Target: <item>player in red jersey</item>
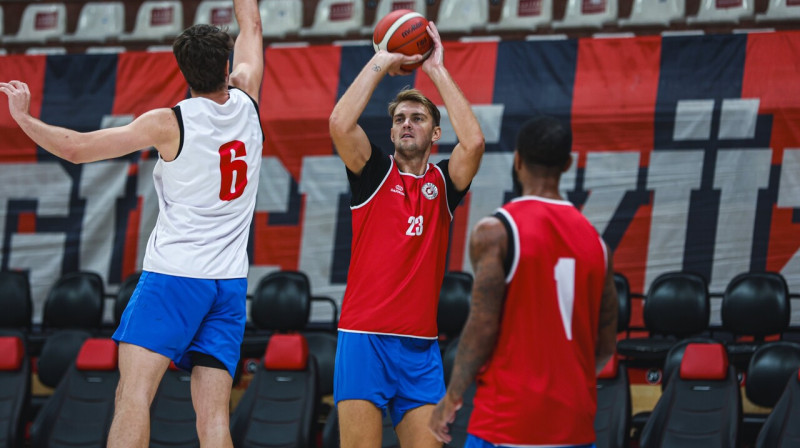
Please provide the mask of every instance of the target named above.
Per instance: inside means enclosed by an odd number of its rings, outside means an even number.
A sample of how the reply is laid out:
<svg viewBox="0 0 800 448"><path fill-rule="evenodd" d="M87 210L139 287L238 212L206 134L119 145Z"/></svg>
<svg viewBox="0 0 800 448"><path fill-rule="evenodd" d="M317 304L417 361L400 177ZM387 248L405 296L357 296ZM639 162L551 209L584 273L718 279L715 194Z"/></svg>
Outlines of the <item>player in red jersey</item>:
<svg viewBox="0 0 800 448"><path fill-rule="evenodd" d="M469 425L467 447L514 446L593 446L595 438L593 425L596 408L596 375L614 353L617 323L617 299L610 253L594 228L574 206L560 196L558 188L561 174L570 167L571 133L554 118L540 117L525 123L516 142L513 172L521 187L522 196L504 205L494 216L485 218L476 225L470 240L470 254L475 273L470 314L462 334L446 396L436 406L429 426L439 441L450 442L447 424L453 421L465 391L477 376L478 385Z"/></svg>
<svg viewBox="0 0 800 448"><path fill-rule="evenodd" d="M483 134L469 104L443 64L443 49L436 27L432 22L427 29L435 44L432 53L422 66L442 97L459 142L453 150L450 158L435 165L428 162L432 145L441 137L440 114L436 106L420 92L412 89L401 91L388 108L392 118L391 139L395 145L393 158L372 144L357 121L384 75L406 74L401 64L418 62L422 57L379 51L366 65L336 105L330 118L330 132L336 148L346 167L352 193L353 237L351 260L340 322L334 381L334 397L339 413L342 447L379 447L382 434L382 412L389 412L403 447L434 447L440 445L426 427L435 403L444 395L443 373L437 339L436 316L438 297L445 269L449 229L453 211L466 192L479 167L484 149Z"/></svg>

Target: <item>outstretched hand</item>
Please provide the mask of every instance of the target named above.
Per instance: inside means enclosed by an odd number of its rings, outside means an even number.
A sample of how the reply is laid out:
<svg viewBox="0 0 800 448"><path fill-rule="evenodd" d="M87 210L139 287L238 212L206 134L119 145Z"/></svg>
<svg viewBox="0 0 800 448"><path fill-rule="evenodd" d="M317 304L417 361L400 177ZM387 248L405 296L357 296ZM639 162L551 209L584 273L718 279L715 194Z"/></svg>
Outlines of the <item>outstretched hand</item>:
<svg viewBox="0 0 800 448"><path fill-rule="evenodd" d="M450 435L448 425L454 422L457 411L462 407L462 400L454 401L446 393L433 410L429 424L429 428L439 442L446 443L450 443L453 437Z"/></svg>
<svg viewBox="0 0 800 448"><path fill-rule="evenodd" d="M427 31L433 42L431 53L422 65L422 68L426 73L430 70L438 66L442 66L444 64L443 60L444 56L443 46L441 40L438 30L434 22L430 21L427 27Z"/></svg>
<svg viewBox="0 0 800 448"><path fill-rule="evenodd" d="M7 83L0 83L0 90L8 96L9 102L9 110L12 117L17 121L22 115L29 114L30 102L31 95L28 86L23 82L14 80Z"/></svg>

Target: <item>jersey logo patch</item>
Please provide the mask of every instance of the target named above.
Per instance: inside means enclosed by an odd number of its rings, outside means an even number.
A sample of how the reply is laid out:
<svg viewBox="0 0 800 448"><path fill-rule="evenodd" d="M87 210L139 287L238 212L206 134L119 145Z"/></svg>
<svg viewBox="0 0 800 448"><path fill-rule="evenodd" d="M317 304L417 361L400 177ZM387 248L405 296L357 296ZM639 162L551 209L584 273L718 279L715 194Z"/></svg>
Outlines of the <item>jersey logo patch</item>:
<svg viewBox="0 0 800 448"><path fill-rule="evenodd" d="M402 185L396 184L398 185L396 185L390 189L391 192L399 194L405 196L404 190Z"/></svg>
<svg viewBox="0 0 800 448"><path fill-rule="evenodd" d="M421 190L424 197L430 200L435 199L438 195L438 188L433 183L429 182L424 184Z"/></svg>

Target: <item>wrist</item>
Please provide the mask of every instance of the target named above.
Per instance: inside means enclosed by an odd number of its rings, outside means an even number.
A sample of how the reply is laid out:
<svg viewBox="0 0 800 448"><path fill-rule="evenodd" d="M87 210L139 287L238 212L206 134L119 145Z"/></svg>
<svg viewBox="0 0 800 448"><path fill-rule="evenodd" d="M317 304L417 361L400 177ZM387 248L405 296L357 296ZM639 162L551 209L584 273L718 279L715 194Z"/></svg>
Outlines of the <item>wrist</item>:
<svg viewBox="0 0 800 448"><path fill-rule="evenodd" d="M463 398L461 395L449 389L446 393L445 397L451 406L458 407L462 404Z"/></svg>

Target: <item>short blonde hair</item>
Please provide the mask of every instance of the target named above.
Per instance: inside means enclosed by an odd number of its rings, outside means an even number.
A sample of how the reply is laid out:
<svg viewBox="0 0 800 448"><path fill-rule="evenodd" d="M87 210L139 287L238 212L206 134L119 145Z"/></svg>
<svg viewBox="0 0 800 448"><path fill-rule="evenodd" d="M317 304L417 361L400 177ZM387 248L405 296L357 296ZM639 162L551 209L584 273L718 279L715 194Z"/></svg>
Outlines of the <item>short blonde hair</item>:
<svg viewBox="0 0 800 448"><path fill-rule="evenodd" d="M405 88L398 93L393 101L389 103L388 110L390 117L393 117L396 109L401 102L408 101L416 102L421 104L426 108L433 119L435 126L440 126L441 115L436 105L419 90L410 88Z"/></svg>

